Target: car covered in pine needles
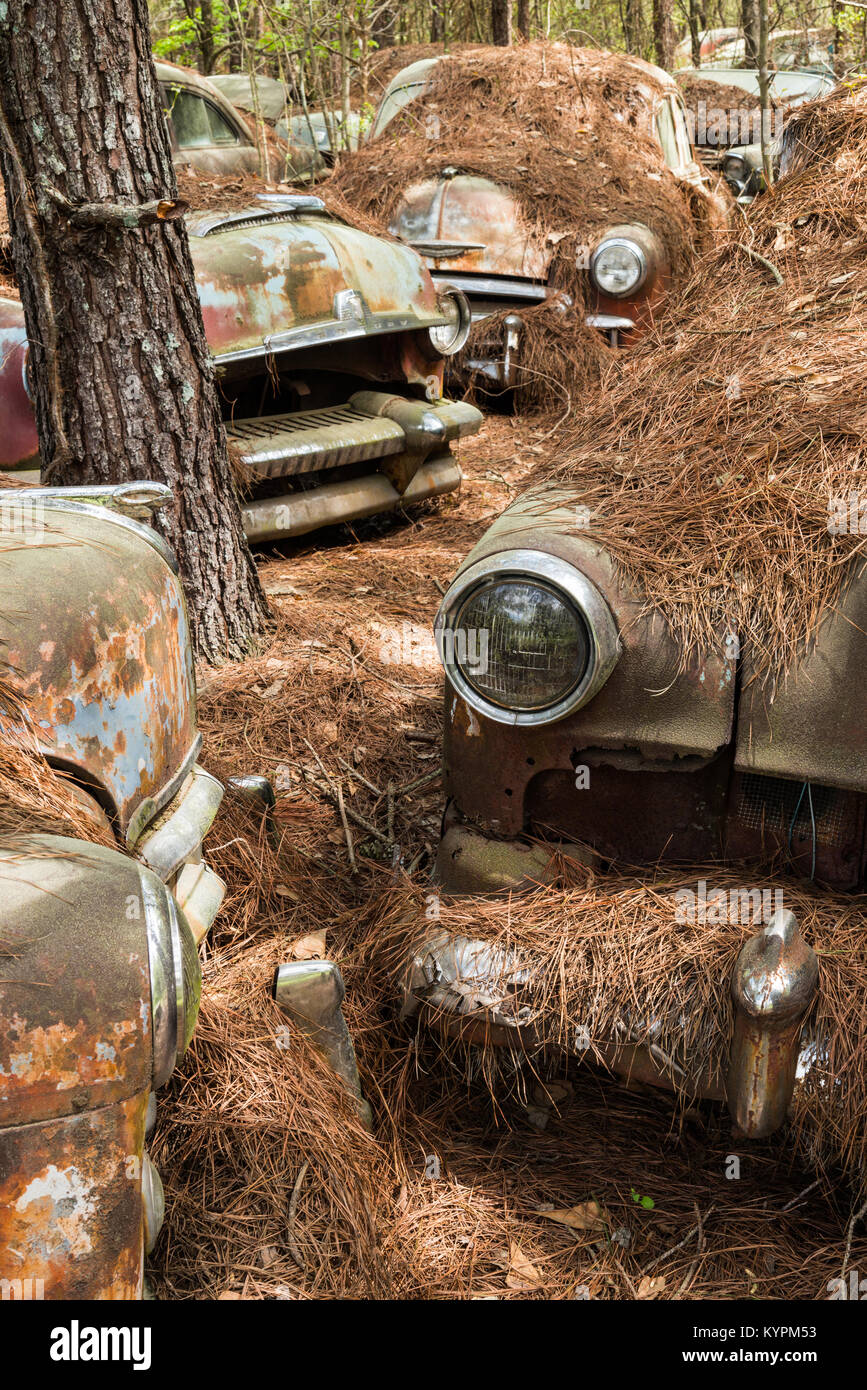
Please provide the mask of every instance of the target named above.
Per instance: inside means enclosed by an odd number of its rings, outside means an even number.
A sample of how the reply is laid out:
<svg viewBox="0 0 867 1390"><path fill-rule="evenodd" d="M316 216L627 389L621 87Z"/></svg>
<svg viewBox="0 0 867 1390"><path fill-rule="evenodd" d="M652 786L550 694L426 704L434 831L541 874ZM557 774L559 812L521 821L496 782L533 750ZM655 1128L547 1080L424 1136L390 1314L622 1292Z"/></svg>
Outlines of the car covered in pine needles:
<svg viewBox="0 0 867 1390"><path fill-rule="evenodd" d="M327 526L411 506L459 488L462 476L452 443L480 428L482 417L473 405L443 399L443 360L461 349L469 331L469 309L461 291L435 287L421 258L411 248L376 237L329 212L321 199L307 193L242 195L241 206L188 213L187 224L204 323L213 358L230 448L243 496L243 517L248 538L259 541L293 537ZM20 303L0 300L0 419L3 423L0 468L31 472L38 467L38 442L29 397L26 332Z"/></svg>
<svg viewBox="0 0 867 1390"><path fill-rule="evenodd" d="M436 283L461 288L470 301L475 326L468 350L460 360L461 376L494 393L522 384L525 397L545 395L545 376L570 376L551 368L558 354L574 360L573 385L580 385L588 362L600 365L600 346L632 346L659 316L669 290L685 276L695 249L703 249L728 216L728 201L695 159L677 85L669 75L638 58L558 44L530 44L514 50L485 49L421 59L395 75L383 95L364 147L338 165L337 186L354 205L382 216L390 228L424 256Z"/></svg>
<svg viewBox="0 0 867 1390"><path fill-rule="evenodd" d="M867 342L859 306L867 289L863 210L867 107L863 86L802 109L785 127L793 174L752 207L744 230L723 247L683 294L658 344L638 348L632 371L577 420L572 438L475 545L446 591L434 628L445 672L444 777L448 799L437 863L440 902L415 924L404 977L408 1002L464 1038L529 1054L552 1046L694 1099L726 1099L741 1134L765 1137L794 1109L800 1136L818 1132L840 1159L857 1168L867 1147L863 996L867 981L862 910L867 883L867 744L864 739L867 608L862 378Z"/></svg>

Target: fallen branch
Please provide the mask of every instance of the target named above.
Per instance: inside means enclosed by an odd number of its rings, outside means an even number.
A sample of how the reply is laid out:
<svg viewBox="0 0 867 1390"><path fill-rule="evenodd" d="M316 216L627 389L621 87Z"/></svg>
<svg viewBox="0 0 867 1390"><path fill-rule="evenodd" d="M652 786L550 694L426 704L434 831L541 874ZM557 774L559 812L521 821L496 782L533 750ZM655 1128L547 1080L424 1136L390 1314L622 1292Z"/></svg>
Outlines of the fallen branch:
<svg viewBox="0 0 867 1390"><path fill-rule="evenodd" d="M182 200L157 199L141 204L86 203L76 204L46 181L42 186L46 195L68 219L70 225L82 228L101 228L105 230L133 230L160 222L170 222L178 219L184 215L190 205Z"/></svg>

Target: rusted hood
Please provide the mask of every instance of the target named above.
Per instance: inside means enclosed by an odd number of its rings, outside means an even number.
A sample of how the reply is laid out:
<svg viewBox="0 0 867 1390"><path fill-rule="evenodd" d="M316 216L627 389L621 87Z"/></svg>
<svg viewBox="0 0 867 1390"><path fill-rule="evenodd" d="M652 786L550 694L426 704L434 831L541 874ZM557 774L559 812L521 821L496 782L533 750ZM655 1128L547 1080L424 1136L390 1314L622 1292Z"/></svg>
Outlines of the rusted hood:
<svg viewBox="0 0 867 1390"><path fill-rule="evenodd" d="M410 330L442 322L433 285L425 265L413 250L355 229L318 210L306 215L263 215L261 209L251 208L248 214L206 214L188 219L193 258L207 336L214 357L292 349L292 341L281 343L278 336L322 324L327 325L344 316L358 318L356 336Z"/></svg>
<svg viewBox="0 0 867 1390"><path fill-rule="evenodd" d="M424 256L429 267L441 273L451 271L538 280L546 279L552 252L552 246L545 247L522 215L515 197L508 189L480 176L457 174L415 184L408 189L389 229L400 236Z"/></svg>
<svg viewBox="0 0 867 1390"><path fill-rule="evenodd" d="M25 696L43 751L54 764L72 771L93 788L116 818L120 836L134 835L172 793L193 760L198 746L194 677L186 607L180 581L163 556L150 529L99 507L65 502L60 506L6 502L0 541L0 664L9 666L14 684ZM5 513L21 507L20 525Z"/></svg>

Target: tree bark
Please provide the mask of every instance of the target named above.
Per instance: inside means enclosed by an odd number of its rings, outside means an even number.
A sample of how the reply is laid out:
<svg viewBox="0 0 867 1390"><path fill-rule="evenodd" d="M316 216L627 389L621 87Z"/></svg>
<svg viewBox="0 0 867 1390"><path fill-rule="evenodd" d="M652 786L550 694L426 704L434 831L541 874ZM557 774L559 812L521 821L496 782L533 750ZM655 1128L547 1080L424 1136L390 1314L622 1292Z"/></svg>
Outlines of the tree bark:
<svg viewBox="0 0 867 1390"><path fill-rule="evenodd" d="M491 0L491 19L493 44L497 46L509 46L511 42L511 0Z"/></svg>
<svg viewBox="0 0 867 1390"><path fill-rule="evenodd" d="M653 0L653 28L655 60L658 66L669 71L673 65L675 39L671 13L671 0Z"/></svg>
<svg viewBox="0 0 867 1390"><path fill-rule="evenodd" d="M641 50L641 36L642 23L641 0L626 0L624 23L626 45L628 52L638 55Z"/></svg>
<svg viewBox="0 0 867 1390"><path fill-rule="evenodd" d="M531 35L530 26L531 26L530 5L530 0L518 0L517 13L517 28L520 35L524 40L529 40Z"/></svg>
<svg viewBox="0 0 867 1390"><path fill-rule="evenodd" d="M430 22L430 42L435 43L441 42L445 39L444 0L432 0Z"/></svg>
<svg viewBox="0 0 867 1390"><path fill-rule="evenodd" d="M178 214L176 181L151 53L146 0L16 0L0 10L0 150L16 271L30 342L30 373L45 482L63 484L152 479L172 486L176 504L156 521L177 554L188 597L197 652L210 660L247 653L264 630L267 606L243 531L203 324L186 230Z"/></svg>
<svg viewBox="0 0 867 1390"><path fill-rule="evenodd" d="M691 59L693 67L700 67L701 63L701 31L705 28L704 17L700 12L698 0L689 0L689 23L691 50Z"/></svg>
<svg viewBox="0 0 867 1390"><path fill-rule="evenodd" d="M741 26L743 31L745 43L745 64L749 67L758 67L758 45L757 41L758 19L756 4L756 0L741 0Z"/></svg>

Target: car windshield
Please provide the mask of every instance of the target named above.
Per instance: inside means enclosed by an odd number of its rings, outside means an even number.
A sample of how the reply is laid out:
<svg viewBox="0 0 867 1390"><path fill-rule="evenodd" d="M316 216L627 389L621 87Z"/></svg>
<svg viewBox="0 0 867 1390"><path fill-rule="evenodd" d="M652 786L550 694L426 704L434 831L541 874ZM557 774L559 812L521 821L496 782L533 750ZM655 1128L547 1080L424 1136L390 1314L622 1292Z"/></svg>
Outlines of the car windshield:
<svg viewBox="0 0 867 1390"><path fill-rule="evenodd" d="M439 59L427 59L411 65L397 76L387 90L380 104L371 133L372 138L378 136L399 113L402 109L422 95L428 84L428 77Z"/></svg>
<svg viewBox="0 0 867 1390"><path fill-rule="evenodd" d="M182 149L239 143L239 136L215 107L200 96L182 88L173 88L169 94L168 110L174 130L177 146Z"/></svg>

